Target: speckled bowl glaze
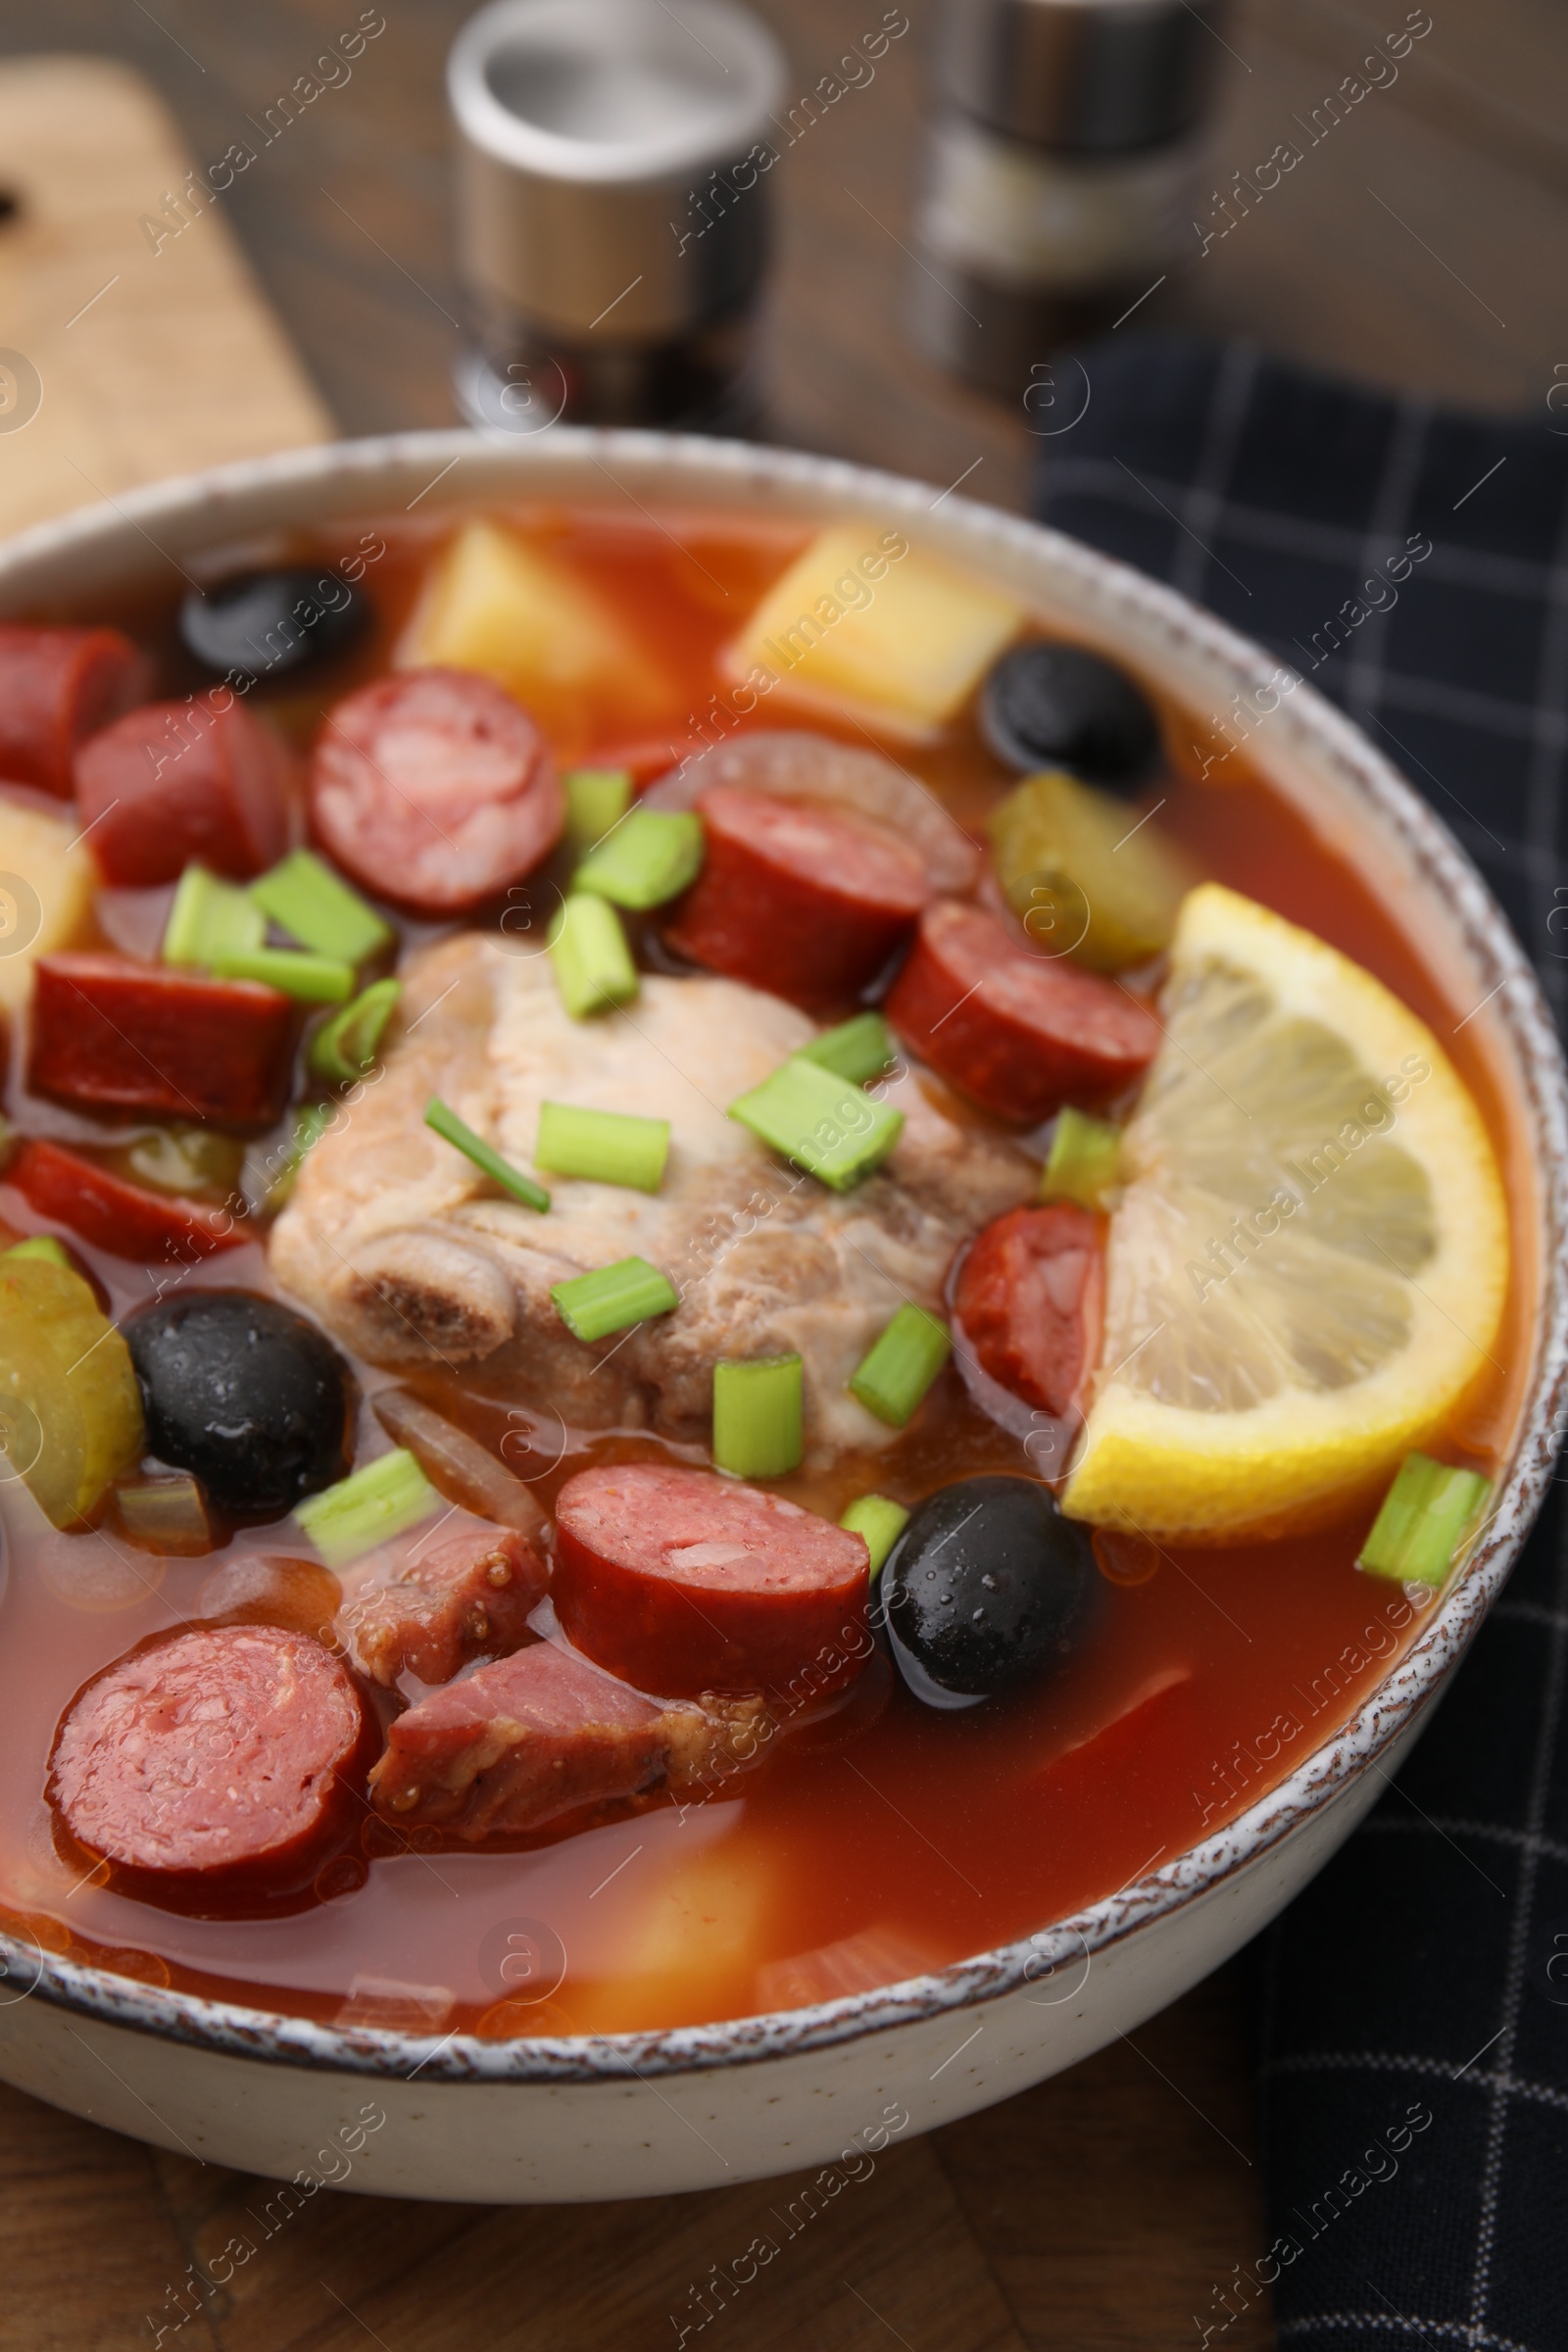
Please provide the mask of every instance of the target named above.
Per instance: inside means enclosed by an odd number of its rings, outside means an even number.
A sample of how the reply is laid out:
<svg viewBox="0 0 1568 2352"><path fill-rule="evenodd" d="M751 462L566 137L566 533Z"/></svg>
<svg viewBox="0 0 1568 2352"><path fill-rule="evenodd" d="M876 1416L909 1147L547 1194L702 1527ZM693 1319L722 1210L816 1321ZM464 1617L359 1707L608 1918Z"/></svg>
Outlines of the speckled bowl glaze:
<svg viewBox="0 0 1568 2352"><path fill-rule="evenodd" d="M801 2010L655 2034L505 2041L333 2028L140 1984L10 1942L0 1991L0 2077L50 2102L164 2147L315 2186L326 2180L368 2193L488 2202L603 2199L710 2186L830 2161L985 2106L1072 2064L1178 1996L1259 1930L1349 1835L1403 1757L1507 1575L1549 1478L1568 1355L1568 1094L1549 1020L1525 957L1472 866L1437 819L1354 727L1303 684L1250 738L1250 755L1332 841L1373 843L1384 893L1462 985L1524 1114L1540 1291L1530 1376L1496 1511L1466 1569L1352 1720L1234 1823L1076 1916L930 1976ZM1146 675L1206 712L1267 686L1273 659L1167 590L1055 533L907 481L806 456L684 437L556 429L531 440L439 432L307 450L159 486L29 531L0 549L0 612L76 608L161 575L191 553L335 516L449 510L513 497L725 506L768 516L884 516L923 544L1018 591L1042 616L1121 653Z"/></svg>

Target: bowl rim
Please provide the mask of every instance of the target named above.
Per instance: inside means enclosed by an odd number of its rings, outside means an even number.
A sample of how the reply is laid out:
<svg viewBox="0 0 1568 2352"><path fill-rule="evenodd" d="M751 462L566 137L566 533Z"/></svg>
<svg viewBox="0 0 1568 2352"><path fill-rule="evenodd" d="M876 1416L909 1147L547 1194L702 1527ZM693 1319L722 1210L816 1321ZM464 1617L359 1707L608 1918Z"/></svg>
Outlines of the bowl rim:
<svg viewBox="0 0 1568 2352"><path fill-rule="evenodd" d="M1273 709L1281 750L1294 743L1334 768L1354 802L1401 844L1425 893L1446 904L1517 1059L1541 1231L1541 1296L1533 1327L1536 1361L1496 1505L1466 1566L1424 1620L1414 1642L1339 1731L1310 1750L1285 1779L1219 1831L1065 1919L936 1972L806 2007L688 2027L615 2034L507 2038L338 2026L131 1980L0 1933L8 2006L36 1993L49 2006L205 2051L320 2072L452 2083L605 2083L704 2072L821 2050L1051 1984L1047 2002L1073 1998L1054 1982L1252 1867L1317 1817L1417 1723L1456 1665L1506 1579L1548 1486L1568 1396L1568 1078L1546 1003L1520 944L1472 861L1438 816L1350 720L1303 681ZM341 511L374 514L377 491L407 468L435 468L428 490L461 477L433 512L496 492L466 477L511 469L518 496L559 459L654 468L693 504L710 504L748 483L834 514L855 503L918 522L934 509L930 485L835 459L687 434L558 425L536 441L451 428L310 446L165 481L32 526L0 545L0 596L7 604L36 566L135 530L153 544L159 522L205 523L184 548L233 535L225 507L285 491L305 514L312 486L364 486L365 500ZM1046 525L942 492L944 538L974 552L1048 558L1059 584L1081 587L1089 604L1134 616L1177 653L1202 660L1250 695L1278 680L1281 666L1262 649L1165 585Z"/></svg>

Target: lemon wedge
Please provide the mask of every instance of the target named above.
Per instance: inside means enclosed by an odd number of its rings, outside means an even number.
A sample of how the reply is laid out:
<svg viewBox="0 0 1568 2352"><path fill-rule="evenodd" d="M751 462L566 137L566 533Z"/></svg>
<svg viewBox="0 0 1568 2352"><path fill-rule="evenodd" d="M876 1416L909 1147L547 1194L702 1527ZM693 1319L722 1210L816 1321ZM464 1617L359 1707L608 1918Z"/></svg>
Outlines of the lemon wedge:
<svg viewBox="0 0 1568 2352"><path fill-rule="evenodd" d="M1098 1524L1210 1542L1311 1525L1390 1477L1404 1452L1430 1437L1490 1358L1508 1278L1508 1230L1496 1164L1477 1110L1431 1032L1374 977L1317 939L1226 888L1204 884L1182 902L1163 1008L1167 1027L1122 1147L1123 1195L1110 1219L1103 1343L1085 1430L1062 1500L1068 1514Z"/></svg>

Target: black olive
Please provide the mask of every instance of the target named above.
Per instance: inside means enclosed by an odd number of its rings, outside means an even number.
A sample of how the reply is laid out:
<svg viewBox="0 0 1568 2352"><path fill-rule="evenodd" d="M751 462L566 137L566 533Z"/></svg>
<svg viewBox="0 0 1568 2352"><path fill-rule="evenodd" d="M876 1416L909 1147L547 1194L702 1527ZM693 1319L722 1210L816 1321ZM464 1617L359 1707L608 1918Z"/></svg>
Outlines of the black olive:
<svg viewBox="0 0 1568 2352"><path fill-rule="evenodd" d="M198 662L214 672L262 679L284 676L334 659L351 645L369 615L367 596L324 566L251 571L235 575L208 590L192 589L181 602L178 626L184 646Z"/></svg>
<svg viewBox="0 0 1568 2352"><path fill-rule="evenodd" d="M1082 648L1051 641L1032 641L1014 648L994 665L983 686L979 708L980 727L991 749L1006 763L1026 773L1053 766L1066 768L1091 784L1129 793L1142 783L1157 760L1161 745L1157 721L1144 695L1119 666Z"/></svg>
<svg viewBox="0 0 1568 2352"><path fill-rule="evenodd" d="M159 1458L199 1478L220 1511L241 1517L282 1517L301 1496L330 1485L346 1473L350 1393L347 1367L317 1327L276 1301L241 1291L197 1290L141 1311L122 1328L142 1394L150 1450Z"/></svg>
<svg viewBox="0 0 1568 2352"><path fill-rule="evenodd" d="M1094 1587L1094 1564L1089 1530L1063 1517L1050 1489L1028 1479L995 1474L961 1480L931 1494L913 1512L882 1573L881 1588L890 1642L902 1675L917 1696L936 1706L962 1706L1004 1691L1037 1674L1069 1647Z"/></svg>

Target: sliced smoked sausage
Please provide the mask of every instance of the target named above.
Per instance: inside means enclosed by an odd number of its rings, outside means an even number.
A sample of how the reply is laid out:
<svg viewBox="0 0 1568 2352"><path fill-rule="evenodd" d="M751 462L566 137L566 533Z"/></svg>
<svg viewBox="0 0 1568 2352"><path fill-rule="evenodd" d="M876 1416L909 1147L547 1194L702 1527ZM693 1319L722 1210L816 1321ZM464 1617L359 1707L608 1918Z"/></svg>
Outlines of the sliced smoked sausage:
<svg viewBox="0 0 1568 2352"><path fill-rule="evenodd" d="M26 1080L31 1090L97 1111L120 1110L243 1126L268 1126L279 1116L288 1098L298 1009L292 999L270 986L105 954L81 953L43 957L36 966Z"/></svg>
<svg viewBox="0 0 1568 2352"><path fill-rule="evenodd" d="M150 887L176 880L186 864L197 860L220 874L242 880L256 876L281 857L285 848L292 760L280 738L232 699L222 708L197 700L140 706L88 739L75 754L74 777L81 821L108 881L124 887Z"/></svg>
<svg viewBox="0 0 1568 2352"><path fill-rule="evenodd" d="M274 1894L298 1886L343 1824L368 1761L370 1734L365 1707L347 1672L318 1642L276 1626L244 1625L190 1631L134 1651L90 1682L72 1704L58 1731L50 1764L49 1796L77 1845L147 1881L188 1893L192 1883L264 1882Z"/></svg>
<svg viewBox="0 0 1568 2352"><path fill-rule="evenodd" d="M1099 1355L1103 1304L1103 1251L1099 1219L1078 1205L1060 1203L1009 1211L981 1230L962 1261L953 1300L957 1321L984 1373L1012 1394L1059 1418L1073 1411Z"/></svg>
<svg viewBox="0 0 1568 2352"><path fill-rule="evenodd" d="M1069 1100L1101 1099L1113 1095L1145 1070L1160 1040L1155 1018L1125 990L1065 960L1031 955L995 915L970 906L941 900L924 910L912 949L885 1004L886 1015L906 1045L961 1093L1005 1119L1033 1125Z"/></svg>
<svg viewBox="0 0 1568 2352"><path fill-rule="evenodd" d="M315 749L310 785L311 819L317 838L343 869L375 894L433 914L456 912L477 904L529 873L554 847L564 824L564 796L542 736L520 705L488 678L460 670L431 667L387 676L348 697L329 712Z"/></svg>
<svg viewBox="0 0 1568 2352"><path fill-rule="evenodd" d="M569 1480L558 1495L555 1604L563 1626L578 1649L639 1689L681 1697L715 1691L788 1692L797 1685L799 1701L849 1683L865 1662L869 1554L864 1541L776 1495L701 1470L647 1462L590 1469Z"/></svg>
<svg viewBox="0 0 1568 2352"><path fill-rule="evenodd" d="M931 896L923 865L912 849L831 808L723 786L705 792L695 805L706 829L703 871L678 905L666 932L669 944L698 963L810 1007L829 1006L858 995L881 970Z"/></svg>
<svg viewBox="0 0 1568 2352"><path fill-rule="evenodd" d="M73 758L81 741L107 725L134 703L142 686L142 661L133 644L118 630L108 628L42 627L0 622L0 780L32 785L68 798L73 790Z"/></svg>

